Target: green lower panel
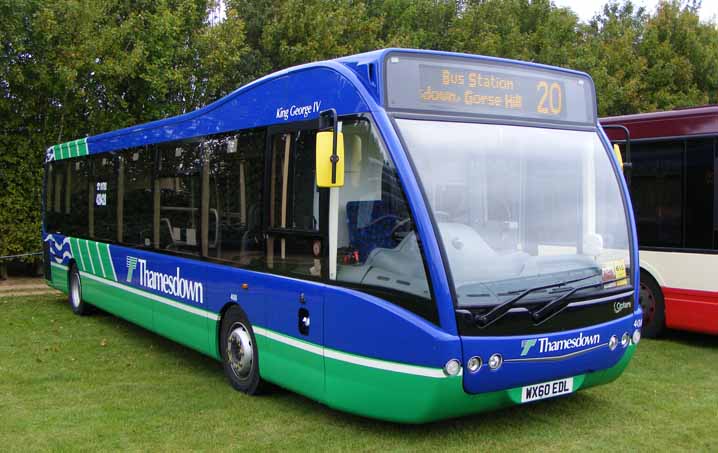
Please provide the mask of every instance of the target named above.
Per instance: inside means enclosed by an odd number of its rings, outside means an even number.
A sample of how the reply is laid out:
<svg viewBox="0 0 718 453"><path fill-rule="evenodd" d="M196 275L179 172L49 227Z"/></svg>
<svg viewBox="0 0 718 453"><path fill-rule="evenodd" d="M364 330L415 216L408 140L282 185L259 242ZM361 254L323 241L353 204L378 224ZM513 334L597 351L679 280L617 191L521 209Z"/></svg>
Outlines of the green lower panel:
<svg viewBox="0 0 718 453"><path fill-rule="evenodd" d="M418 423L441 419L472 412L497 408L511 403L504 393L484 395L479 397L467 395L463 390L462 376L440 378L419 376L362 366L329 358L325 358L328 406L365 416L406 423Z"/></svg>
<svg viewBox="0 0 718 453"><path fill-rule="evenodd" d="M214 356L216 348L210 348L209 327L210 322L217 323L201 316L150 300L149 302L154 306L155 331L159 334L184 345L190 347L210 356Z"/></svg>
<svg viewBox="0 0 718 453"><path fill-rule="evenodd" d="M623 372L627 366L634 354L636 349L636 345L632 343L628 348L619 362L614 366L610 368L585 375L585 379L581 388L587 388L603 384L609 383L617 379Z"/></svg>
<svg viewBox="0 0 718 453"><path fill-rule="evenodd" d="M87 277L81 277L83 296L84 300L106 311L150 330L153 330L153 315L152 310L155 302L140 296L109 285Z"/></svg>
<svg viewBox="0 0 718 453"><path fill-rule="evenodd" d="M68 293L68 271L66 267L54 264L51 264L51 281L47 281L48 285L63 292Z"/></svg>
<svg viewBox="0 0 718 453"><path fill-rule="evenodd" d="M405 423L422 423L492 410L521 403L521 388L474 395L465 393L462 384L462 377L427 377L361 365L323 356L291 346L261 335L257 335L260 358L260 371L263 378L326 404L334 408L364 416ZM622 373L633 355L636 346L631 346L620 361L612 368L599 372L574 377L574 388L577 390L612 381ZM325 385L319 370L323 360L326 371Z"/></svg>
<svg viewBox="0 0 718 453"><path fill-rule="evenodd" d="M189 312L154 300L116 286L105 279L91 278L85 275L82 279L83 299L92 304L110 313L155 332L172 340L218 359L217 349L214 343L214 337L210 337L217 329L210 329L209 323L217 323L209 320L204 316Z"/></svg>
<svg viewBox="0 0 718 453"><path fill-rule="evenodd" d="M301 394L320 402L326 402L324 380L324 360L323 356L310 352L255 334L259 355L260 375L265 379L283 387Z"/></svg>

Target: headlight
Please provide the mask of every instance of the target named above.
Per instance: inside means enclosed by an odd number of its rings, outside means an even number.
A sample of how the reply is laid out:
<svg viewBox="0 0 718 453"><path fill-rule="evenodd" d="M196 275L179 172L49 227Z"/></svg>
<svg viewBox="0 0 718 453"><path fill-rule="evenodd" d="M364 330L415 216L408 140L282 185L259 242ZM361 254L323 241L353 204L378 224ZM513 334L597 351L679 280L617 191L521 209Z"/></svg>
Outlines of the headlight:
<svg viewBox="0 0 718 453"><path fill-rule="evenodd" d="M471 373L475 373L481 369L482 365L482 360L479 356L475 356L470 358L467 362L467 368Z"/></svg>
<svg viewBox="0 0 718 453"><path fill-rule="evenodd" d="M627 332L623 334L621 340L621 345L624 349L625 348L630 344L631 338Z"/></svg>
<svg viewBox="0 0 718 453"><path fill-rule="evenodd" d="M495 370L499 369L502 365L503 361L501 354L496 353L492 355L491 355L488 362L488 365L491 370Z"/></svg>

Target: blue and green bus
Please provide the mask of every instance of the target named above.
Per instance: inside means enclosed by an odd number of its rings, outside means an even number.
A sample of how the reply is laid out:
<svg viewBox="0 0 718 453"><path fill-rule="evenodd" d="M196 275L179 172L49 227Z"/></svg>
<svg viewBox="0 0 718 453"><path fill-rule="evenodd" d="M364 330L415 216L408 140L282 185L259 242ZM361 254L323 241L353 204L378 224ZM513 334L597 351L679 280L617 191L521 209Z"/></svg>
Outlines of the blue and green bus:
<svg viewBox="0 0 718 453"><path fill-rule="evenodd" d="M47 150L43 199L46 278L51 286L67 293L72 311L83 316L96 307L221 361L231 386L250 395L260 392L268 381L340 410L398 422L421 423L569 394L617 378L626 367L640 338L641 316L634 283L639 281L635 230L630 201L617 160L597 120L594 84L585 73L517 61L434 51L387 49L285 69L260 79L199 110L187 114L55 145Z"/></svg>

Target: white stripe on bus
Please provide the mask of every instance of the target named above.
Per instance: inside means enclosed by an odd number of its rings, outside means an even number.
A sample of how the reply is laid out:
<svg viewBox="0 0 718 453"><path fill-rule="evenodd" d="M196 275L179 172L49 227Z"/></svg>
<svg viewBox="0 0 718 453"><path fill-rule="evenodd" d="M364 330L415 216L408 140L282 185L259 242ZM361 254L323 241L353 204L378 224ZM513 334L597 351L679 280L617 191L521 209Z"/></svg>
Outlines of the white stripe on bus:
<svg viewBox="0 0 718 453"><path fill-rule="evenodd" d="M444 370L393 362L364 357L346 353L326 348L299 340L261 327L253 326L253 330L257 334L308 352L325 357L361 366L373 368L388 371L425 377L438 378L445 378Z"/></svg>
<svg viewBox="0 0 718 453"><path fill-rule="evenodd" d="M95 242L96 249L97 253L97 257L99 261L101 270L102 272L102 276L106 278L108 277L108 275L105 271L102 256L100 251L99 242ZM89 246L89 241L88 243L88 248Z"/></svg>
<svg viewBox="0 0 718 453"><path fill-rule="evenodd" d="M113 287L141 296L184 311L212 320L218 321L219 317L217 314L199 309L182 303L176 302L170 299L151 293L134 288L123 284L99 277L89 273L81 272L82 276Z"/></svg>

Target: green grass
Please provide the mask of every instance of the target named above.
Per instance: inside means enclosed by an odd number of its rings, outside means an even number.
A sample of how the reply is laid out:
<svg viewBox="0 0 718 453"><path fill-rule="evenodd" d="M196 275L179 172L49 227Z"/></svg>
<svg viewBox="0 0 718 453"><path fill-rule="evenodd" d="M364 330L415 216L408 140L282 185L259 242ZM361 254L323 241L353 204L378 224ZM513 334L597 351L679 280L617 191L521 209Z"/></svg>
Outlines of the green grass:
<svg viewBox="0 0 718 453"><path fill-rule="evenodd" d="M574 450L717 450L718 439L718 337L673 332L660 341L643 340L628 370L618 381L564 398L423 426L401 426L343 414L279 388L262 397L249 397L230 389L217 362L107 314L74 317L62 296L0 298L0 450L108 450L120 449L163 451L194 449L229 450L288 450L401 451L428 450L442 451L511 450L553 451Z"/></svg>

